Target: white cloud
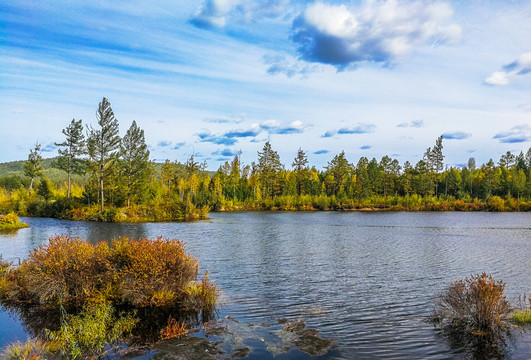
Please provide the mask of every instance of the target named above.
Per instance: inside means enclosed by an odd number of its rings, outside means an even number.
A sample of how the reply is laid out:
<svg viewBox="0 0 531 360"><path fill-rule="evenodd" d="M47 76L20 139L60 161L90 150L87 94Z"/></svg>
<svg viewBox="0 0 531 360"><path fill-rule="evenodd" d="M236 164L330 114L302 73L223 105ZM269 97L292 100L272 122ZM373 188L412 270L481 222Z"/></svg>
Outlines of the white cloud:
<svg viewBox="0 0 531 360"><path fill-rule="evenodd" d="M525 53L521 55L514 61L504 66L502 71L497 71L492 73L484 82L489 85L508 85L512 81L531 73L531 52L529 53Z"/></svg>
<svg viewBox="0 0 531 360"><path fill-rule="evenodd" d="M490 85L505 85L509 84L509 80L508 75L506 72L502 71L498 72L495 72L491 74L491 76L486 79L485 78L485 83L489 84Z"/></svg>
<svg viewBox="0 0 531 360"><path fill-rule="evenodd" d="M194 15L191 22L198 27L217 27L221 28L226 26L228 18L234 15L238 15L242 21L251 21L258 18L276 17L284 13L290 0L205 0L201 6Z"/></svg>
<svg viewBox="0 0 531 360"><path fill-rule="evenodd" d="M340 68L366 61L390 64L409 54L415 47L431 43L443 43L457 41L461 35L461 27L454 23L448 23L453 13L449 4L440 2L428 3L420 1L401 2L394 0L384 1L364 1L359 7L348 7L344 5L331 5L319 2L308 5L306 9L294 22L292 39L298 46L300 57L308 61L331 64Z"/></svg>

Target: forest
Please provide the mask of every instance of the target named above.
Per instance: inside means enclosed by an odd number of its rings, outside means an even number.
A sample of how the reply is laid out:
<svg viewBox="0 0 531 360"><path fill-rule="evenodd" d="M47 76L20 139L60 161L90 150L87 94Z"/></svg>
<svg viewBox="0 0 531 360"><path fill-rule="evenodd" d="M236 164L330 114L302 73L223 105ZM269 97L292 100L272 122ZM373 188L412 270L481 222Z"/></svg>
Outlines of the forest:
<svg viewBox="0 0 531 360"><path fill-rule="evenodd" d="M107 99L103 98L96 111L97 127L83 126L82 121L73 119L62 131L63 141L56 143L59 156L53 159L42 159L40 143L36 143L20 171L3 172L0 178L0 213L14 212L22 216L37 216L81 220L125 222L192 220L206 217L209 211L260 210L326 210L485 211L531 211L531 148L525 153L514 154L507 152L495 163L492 159L484 164L477 164L472 157L463 168L444 167L443 136L439 137L415 165L407 161L402 164L386 155L379 159L362 157L355 163L349 161L343 151L332 158L321 171L310 165L306 153L300 147L291 164L286 166L268 141L258 153L256 162L242 165L239 155L220 166L215 172L207 171L206 162L200 163L192 156L183 163L167 160L163 163L151 162L143 130L133 121L123 138L119 137L119 124Z"/></svg>

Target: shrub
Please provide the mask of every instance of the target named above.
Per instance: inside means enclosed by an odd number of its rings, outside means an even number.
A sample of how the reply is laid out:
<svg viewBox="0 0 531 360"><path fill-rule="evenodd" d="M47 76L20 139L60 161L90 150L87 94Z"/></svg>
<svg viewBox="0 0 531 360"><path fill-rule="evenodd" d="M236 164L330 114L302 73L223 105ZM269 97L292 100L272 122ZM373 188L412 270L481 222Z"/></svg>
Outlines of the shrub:
<svg viewBox="0 0 531 360"><path fill-rule="evenodd" d="M217 296L216 286L205 277L197 284L198 260L185 252L185 245L182 241L159 238L155 240L131 240L125 237L109 242L101 242L93 245L78 238L73 239L68 236L53 236L47 245L42 245L31 252L29 257L0 284L0 294L5 300L22 301L37 304L83 306L90 303L110 302L138 307L155 306L177 306L190 311L212 310Z"/></svg>
<svg viewBox="0 0 531 360"><path fill-rule="evenodd" d="M507 315L510 311L509 303L503 294L505 286L504 282L496 280L490 275L483 273L453 282L440 297L436 304L436 319L441 320L442 325L464 330L472 334L481 335L492 333L497 333L508 329Z"/></svg>
<svg viewBox="0 0 531 360"><path fill-rule="evenodd" d="M6 230L17 229L21 228L28 227L28 224L19 222L19 219L17 215L13 212L12 212L5 215L0 215L0 230Z"/></svg>

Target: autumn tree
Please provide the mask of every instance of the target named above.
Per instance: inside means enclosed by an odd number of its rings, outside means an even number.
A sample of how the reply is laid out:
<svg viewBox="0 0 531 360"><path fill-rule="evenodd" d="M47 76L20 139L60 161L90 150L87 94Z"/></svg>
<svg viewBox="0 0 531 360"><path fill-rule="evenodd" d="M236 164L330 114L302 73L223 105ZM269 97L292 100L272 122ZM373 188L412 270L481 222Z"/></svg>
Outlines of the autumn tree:
<svg viewBox="0 0 531 360"><path fill-rule="evenodd" d="M68 181L67 195L68 199L71 195L71 176L74 174L82 175L85 171L85 162L80 158L85 152L85 137L83 133L82 119L78 120L72 119L71 123L61 132L65 135L65 141L54 144L59 147L58 151L59 155L56 162L54 164L55 167L66 172Z"/></svg>
<svg viewBox="0 0 531 360"><path fill-rule="evenodd" d="M104 193L105 183L108 177L112 172L114 163L118 156L120 148L119 126L118 122L113 113L110 102L104 97L100 103L96 114L97 122L100 129L95 129L91 127L88 128L88 133L87 148L92 172L96 178L99 186L100 211L103 212L104 208Z"/></svg>

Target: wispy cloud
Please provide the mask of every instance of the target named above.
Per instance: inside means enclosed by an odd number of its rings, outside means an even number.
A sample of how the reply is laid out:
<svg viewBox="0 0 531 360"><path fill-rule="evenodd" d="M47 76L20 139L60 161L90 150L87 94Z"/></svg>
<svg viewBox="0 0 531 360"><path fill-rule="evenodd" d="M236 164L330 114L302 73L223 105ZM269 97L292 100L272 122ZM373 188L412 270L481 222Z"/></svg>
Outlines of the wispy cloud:
<svg viewBox="0 0 531 360"><path fill-rule="evenodd" d="M424 120L414 120L414 121L397 124L397 127L405 128L409 127L414 128L420 128L424 127Z"/></svg>
<svg viewBox="0 0 531 360"><path fill-rule="evenodd" d="M519 125L512 128L509 131L496 134L493 138L498 140L502 143L519 143L529 141L531 141L531 126L526 124L522 124L524 125Z"/></svg>
<svg viewBox="0 0 531 360"><path fill-rule="evenodd" d="M178 143L177 143L173 146L172 147L173 150L177 150L183 147L186 143L184 142L180 142Z"/></svg>
<svg viewBox="0 0 531 360"><path fill-rule="evenodd" d="M239 152L228 148L225 148L225 149L212 152L212 155L220 155L224 157L231 157L235 156L239 154Z"/></svg>
<svg viewBox="0 0 531 360"><path fill-rule="evenodd" d="M449 4L442 2L411 1L405 2L387 0L385 1L363 1L360 6L352 6L328 4L317 2L308 5L304 11L293 23L292 39L298 47L298 51L301 58L308 61L335 65L339 70L349 67L354 67L363 62L374 62L389 65L407 55L417 47L427 44L453 42L461 37L461 26L450 22L453 12Z"/></svg>
<svg viewBox="0 0 531 360"><path fill-rule="evenodd" d="M235 138L229 138L223 135L214 135L212 134L208 131L203 131L195 135L199 136L200 142L208 142L220 145L230 146L235 144L238 140Z"/></svg>
<svg viewBox="0 0 531 360"><path fill-rule="evenodd" d="M455 131L457 132L446 132L442 134L442 135L444 139L448 139L461 140L469 138L471 135L472 134L460 131Z"/></svg>
<svg viewBox="0 0 531 360"><path fill-rule="evenodd" d="M250 128L244 129L235 129L227 131L222 134L213 134L208 130L203 130L195 135L199 136L200 142L208 142L220 145L230 146L235 144L241 138L253 138L262 132L262 128L257 124L253 124Z"/></svg>
<svg viewBox="0 0 531 360"><path fill-rule="evenodd" d="M243 21L247 22L261 18L269 18L276 17L284 13L289 0L205 0L201 6L190 21L194 25L201 28L225 27L230 18L236 18L239 22Z"/></svg>
<svg viewBox="0 0 531 360"><path fill-rule="evenodd" d="M261 127L257 124L253 124L250 128L246 129L238 129L227 131L223 136L230 138L239 138L252 137L256 137L261 131Z"/></svg>
<svg viewBox="0 0 531 360"><path fill-rule="evenodd" d="M268 120L260 124L260 127L266 131L270 134L278 134L283 135L301 133L304 131L304 125L302 121L294 121L286 125L282 124L276 120Z"/></svg>
<svg viewBox="0 0 531 360"><path fill-rule="evenodd" d="M512 81L520 78L531 73L531 52L528 52L521 55L515 60L507 65L503 66L502 70L494 72L483 82L488 85L508 85Z"/></svg>
<svg viewBox="0 0 531 360"><path fill-rule="evenodd" d="M360 134L371 133L375 131L376 127L377 126L373 124L359 123L357 125L346 127L341 128L338 130L327 130L320 138L328 138L332 137L337 134L337 135L352 134Z"/></svg>
<svg viewBox="0 0 531 360"><path fill-rule="evenodd" d="M289 78L293 77L297 75L304 77L308 74L318 71L318 66L314 64L311 64L305 61L293 59L288 59L284 56L280 55L264 55L262 59L263 63L268 66L266 73L270 75L276 75L283 74Z"/></svg>
<svg viewBox="0 0 531 360"><path fill-rule="evenodd" d="M232 117L226 117L214 118L204 119L203 121L207 122L208 123L227 124L232 123L237 124L242 122L246 119L244 114L240 114Z"/></svg>
<svg viewBox="0 0 531 360"><path fill-rule="evenodd" d="M163 140L165 141L159 141L157 144L157 146L162 147L166 147L170 146L172 142L171 141L167 141Z"/></svg>
<svg viewBox="0 0 531 360"><path fill-rule="evenodd" d="M316 155L325 154L329 153L329 150L321 149L322 150L318 150L312 153Z"/></svg>
<svg viewBox="0 0 531 360"><path fill-rule="evenodd" d="M41 151L44 152L52 152L56 150L57 148L54 143L48 143L50 144L46 144L41 147Z"/></svg>

